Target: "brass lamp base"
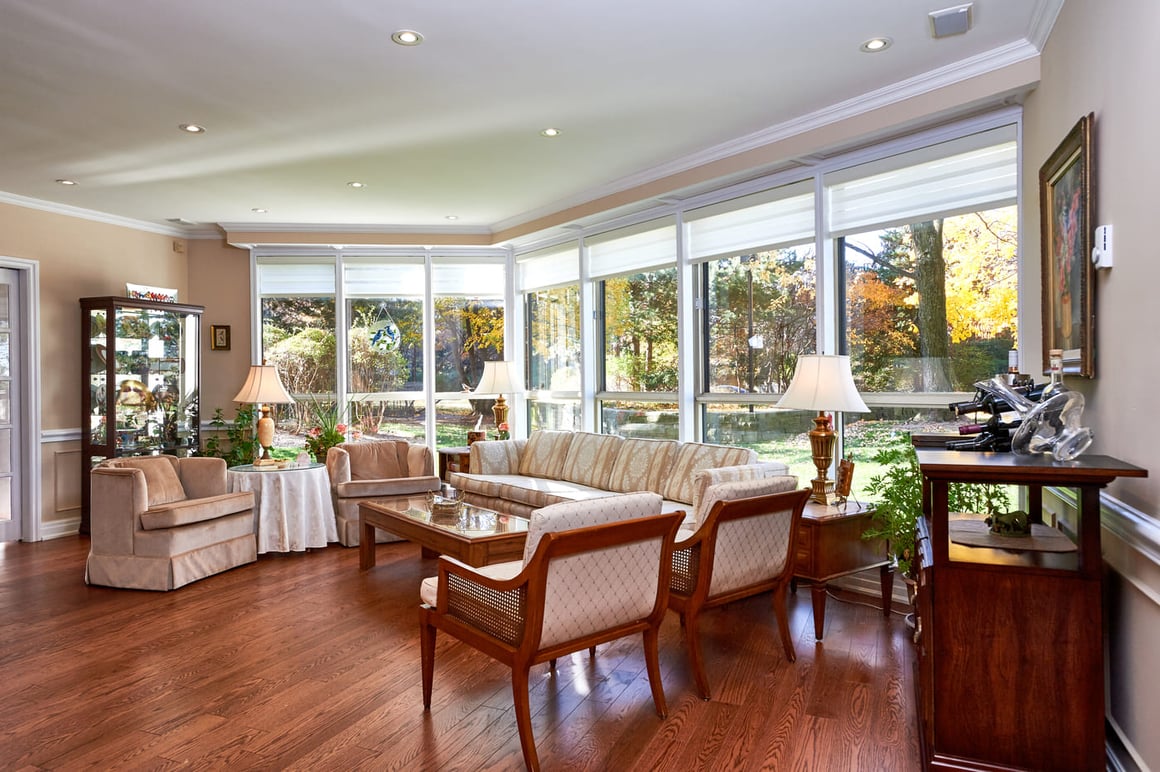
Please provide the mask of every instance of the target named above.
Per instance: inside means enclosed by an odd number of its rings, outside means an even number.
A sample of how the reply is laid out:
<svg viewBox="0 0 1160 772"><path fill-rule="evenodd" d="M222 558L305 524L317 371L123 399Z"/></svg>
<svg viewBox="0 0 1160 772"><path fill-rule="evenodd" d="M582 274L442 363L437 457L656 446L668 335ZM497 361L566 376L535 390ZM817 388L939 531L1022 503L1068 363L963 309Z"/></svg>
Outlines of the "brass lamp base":
<svg viewBox="0 0 1160 772"><path fill-rule="evenodd" d="M829 418L824 411L819 411L818 415L814 418L815 428L809 432L810 443L813 456L813 462L817 470L817 475L811 482L812 491L810 500L824 505L833 504L837 498L835 494L835 483L827 478L828 469L833 459L833 452L836 436L832 429Z"/></svg>
<svg viewBox="0 0 1160 772"><path fill-rule="evenodd" d="M493 406L493 415L497 429L502 424L507 423L509 411L509 407L506 403L505 397L501 394L497 398Z"/></svg>

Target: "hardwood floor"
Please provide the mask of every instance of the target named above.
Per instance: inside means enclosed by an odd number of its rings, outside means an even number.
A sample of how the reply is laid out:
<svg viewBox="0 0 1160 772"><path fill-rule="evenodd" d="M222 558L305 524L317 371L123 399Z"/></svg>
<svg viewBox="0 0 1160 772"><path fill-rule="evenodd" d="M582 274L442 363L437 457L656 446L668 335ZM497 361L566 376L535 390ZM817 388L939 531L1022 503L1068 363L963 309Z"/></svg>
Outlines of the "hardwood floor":
<svg viewBox="0 0 1160 772"><path fill-rule="evenodd" d="M79 537L0 547L0 769L140 768L389 770L522 769L508 673L501 665L445 636L438 641L432 711L422 712L416 605L419 581L434 571L412 543L379 545L377 568L360 573L357 550L334 546L304 554L263 556L254 563L165 594L84 586L82 577L88 539ZM767 595L705 613L701 630L713 701L697 699L676 615L668 614L661 634L661 663L670 716L662 721L653 711L639 637L600 646L593 660L585 651L560 660L554 677L545 666L534 669L530 701L538 750L544 770L734 770L915 770L920 767L914 713L912 655L902 617L832 599L827 608L825 641L816 645L808 591L788 601L798 661L785 662Z"/></svg>

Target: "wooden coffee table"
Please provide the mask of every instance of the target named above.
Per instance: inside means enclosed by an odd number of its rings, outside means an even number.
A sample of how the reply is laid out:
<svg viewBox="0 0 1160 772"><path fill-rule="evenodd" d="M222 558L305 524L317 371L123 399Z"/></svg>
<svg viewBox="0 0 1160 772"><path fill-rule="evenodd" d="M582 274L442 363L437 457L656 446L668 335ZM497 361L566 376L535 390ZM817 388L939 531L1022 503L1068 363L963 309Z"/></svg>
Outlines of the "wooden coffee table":
<svg viewBox="0 0 1160 772"><path fill-rule="evenodd" d="M447 516L431 513L424 496L404 496L376 500L359 504L360 532L360 569L369 569L376 564L375 528L384 530L421 545L423 558L431 558L444 554L476 567L492 563L521 559L523 553L529 522L526 518L503 514L465 503L461 515Z"/></svg>

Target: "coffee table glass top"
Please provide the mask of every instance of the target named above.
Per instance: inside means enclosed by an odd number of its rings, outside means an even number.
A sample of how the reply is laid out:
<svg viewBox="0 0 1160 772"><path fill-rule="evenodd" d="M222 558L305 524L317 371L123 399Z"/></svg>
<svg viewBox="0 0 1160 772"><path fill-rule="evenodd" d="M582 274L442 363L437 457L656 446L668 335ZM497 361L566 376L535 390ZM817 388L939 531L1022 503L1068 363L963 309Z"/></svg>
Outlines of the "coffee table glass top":
<svg viewBox="0 0 1160 772"><path fill-rule="evenodd" d="M405 499L383 500L376 503L412 520L470 539L474 539L528 532L529 519L512 515L501 514L491 510L465 503L460 513L455 515L438 513L432 513L425 499L420 497L413 497Z"/></svg>

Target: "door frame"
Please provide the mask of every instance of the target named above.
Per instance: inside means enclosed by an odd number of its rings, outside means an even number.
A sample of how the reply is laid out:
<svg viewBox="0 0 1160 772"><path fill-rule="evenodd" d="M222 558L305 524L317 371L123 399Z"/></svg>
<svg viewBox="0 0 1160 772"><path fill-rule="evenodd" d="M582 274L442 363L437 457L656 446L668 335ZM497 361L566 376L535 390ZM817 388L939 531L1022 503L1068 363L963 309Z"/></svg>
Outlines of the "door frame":
<svg viewBox="0 0 1160 772"><path fill-rule="evenodd" d="M21 542L41 541L42 470L41 445L40 291L39 261L30 260L0 255L0 267L16 270L19 274L18 284L23 302L21 306L21 331L17 343L21 347L22 367L18 383L24 408L21 420L20 434L14 443L19 449L22 465L20 501L21 511Z"/></svg>

